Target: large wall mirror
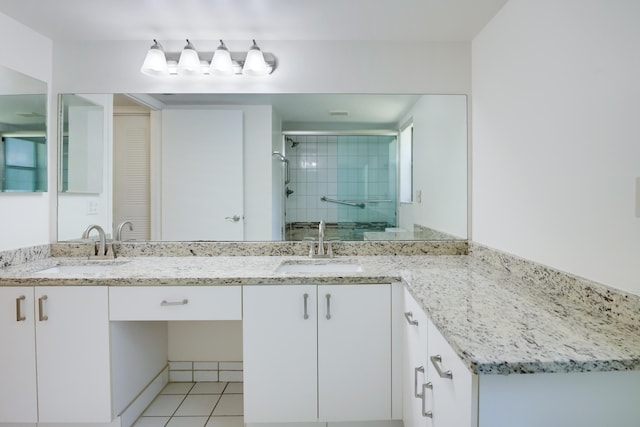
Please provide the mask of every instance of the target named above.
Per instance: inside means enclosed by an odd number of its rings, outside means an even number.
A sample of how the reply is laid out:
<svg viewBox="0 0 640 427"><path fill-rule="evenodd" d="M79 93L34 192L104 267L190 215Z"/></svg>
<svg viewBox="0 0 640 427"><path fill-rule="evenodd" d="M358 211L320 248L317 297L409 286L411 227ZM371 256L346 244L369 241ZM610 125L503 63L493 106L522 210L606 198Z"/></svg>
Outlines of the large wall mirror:
<svg viewBox="0 0 640 427"><path fill-rule="evenodd" d="M59 240L77 239L88 224L99 223L112 235L123 221L131 221L134 229L124 228L121 240L170 240L259 241L304 240L317 237L319 221L326 222L326 238L340 240L454 240L467 239L467 99L465 95L259 94L115 94L86 96L75 94L72 99L90 112L76 115L78 129L90 129L92 107L103 106L97 113L112 132L104 132L104 138L86 138L85 152L104 153L90 158L102 160L103 180L100 194L76 194L75 208L58 212ZM71 118L66 95L61 95L62 116ZM62 180L58 198L71 189ZM68 156L62 135L60 158ZM65 171L63 161L60 173L71 176L71 171ZM95 164L88 169L99 170L101 166ZM93 99L93 106L81 100ZM69 123L60 128L71 130Z"/></svg>
<svg viewBox="0 0 640 427"><path fill-rule="evenodd" d="M47 147L46 132L47 110L47 85L43 82L7 68L0 66L0 192L47 192Z"/></svg>

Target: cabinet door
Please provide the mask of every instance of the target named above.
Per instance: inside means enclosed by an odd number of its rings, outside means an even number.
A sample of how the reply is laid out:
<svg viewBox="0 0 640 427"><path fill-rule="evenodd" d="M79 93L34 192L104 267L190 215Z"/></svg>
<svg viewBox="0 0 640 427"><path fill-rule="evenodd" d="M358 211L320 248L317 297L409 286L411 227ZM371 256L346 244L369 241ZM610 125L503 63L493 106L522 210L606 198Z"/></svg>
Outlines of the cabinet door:
<svg viewBox="0 0 640 427"><path fill-rule="evenodd" d="M404 350L403 373L403 419L405 427L427 427L428 418L423 415L422 385L426 383L427 359L427 343L428 321L425 313L405 287L404 292L404 306L402 323L403 327L403 340Z"/></svg>
<svg viewBox="0 0 640 427"><path fill-rule="evenodd" d="M51 287L35 287L37 366L39 413L39 422L111 422L110 358L109 337L108 302L107 287Z"/></svg>
<svg viewBox="0 0 640 427"><path fill-rule="evenodd" d="M26 422L35 423L37 419L36 370L34 329L33 292L33 287L0 287L0 352L0 422L11 422L15 423Z"/></svg>
<svg viewBox="0 0 640 427"><path fill-rule="evenodd" d="M477 424L477 378L470 372L434 325L429 321L428 340L429 359L428 363L427 376L432 385L432 389L426 390L427 406L432 412L432 427L470 427Z"/></svg>
<svg viewBox="0 0 640 427"><path fill-rule="evenodd" d="M320 421L387 420L391 419L391 287L387 285L318 285L318 404Z"/></svg>
<svg viewBox="0 0 640 427"><path fill-rule="evenodd" d="M244 415L245 422L290 422L315 421L317 417L317 336L316 285L301 285L269 286L260 286L245 286L243 290Z"/></svg>

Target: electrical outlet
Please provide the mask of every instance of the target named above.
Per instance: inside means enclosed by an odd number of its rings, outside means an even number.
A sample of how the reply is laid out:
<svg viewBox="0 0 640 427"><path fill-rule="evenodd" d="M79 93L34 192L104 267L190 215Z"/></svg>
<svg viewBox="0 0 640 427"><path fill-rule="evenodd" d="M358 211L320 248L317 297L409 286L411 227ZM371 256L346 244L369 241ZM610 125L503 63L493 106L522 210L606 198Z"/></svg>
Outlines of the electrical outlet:
<svg viewBox="0 0 640 427"><path fill-rule="evenodd" d="M416 201L417 203L421 203L422 197L422 192L421 190L417 190L416 193Z"/></svg>
<svg viewBox="0 0 640 427"><path fill-rule="evenodd" d="M87 203L87 215L97 215L99 210L99 201L97 200L88 200Z"/></svg>

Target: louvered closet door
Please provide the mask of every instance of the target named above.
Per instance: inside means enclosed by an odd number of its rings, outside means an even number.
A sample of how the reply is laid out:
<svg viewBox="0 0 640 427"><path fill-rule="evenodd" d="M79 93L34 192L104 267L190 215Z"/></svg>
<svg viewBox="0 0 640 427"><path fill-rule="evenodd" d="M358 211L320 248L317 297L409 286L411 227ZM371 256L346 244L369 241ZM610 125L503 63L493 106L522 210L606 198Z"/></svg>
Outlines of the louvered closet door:
<svg viewBox="0 0 640 427"><path fill-rule="evenodd" d="M128 115L115 114L114 120L114 227L126 220L132 221L135 227L131 232L126 226L123 231L123 240L148 240L150 236L150 184L149 180L150 172L150 119L148 114Z"/></svg>

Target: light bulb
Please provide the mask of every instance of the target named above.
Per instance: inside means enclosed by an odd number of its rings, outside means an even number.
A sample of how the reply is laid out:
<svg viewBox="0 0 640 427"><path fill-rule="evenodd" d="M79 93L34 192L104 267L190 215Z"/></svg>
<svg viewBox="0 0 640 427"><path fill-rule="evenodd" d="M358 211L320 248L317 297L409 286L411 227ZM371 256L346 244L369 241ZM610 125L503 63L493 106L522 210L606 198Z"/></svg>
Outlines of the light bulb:
<svg viewBox="0 0 640 427"><path fill-rule="evenodd" d="M224 44L222 40L220 40L220 45L215 51L209 69L209 73L213 75L230 75L234 74L233 66L230 53Z"/></svg>
<svg viewBox="0 0 640 427"><path fill-rule="evenodd" d="M197 52L195 48L187 38L187 44L182 51L178 63L178 74L185 75L197 75L202 74L202 69L199 57Z"/></svg>
<svg viewBox="0 0 640 427"><path fill-rule="evenodd" d="M256 43L253 39L253 45L247 53L242 71L243 74L253 76L261 76L265 75L269 73L266 62L262 53L260 49Z"/></svg>
<svg viewBox="0 0 640 427"><path fill-rule="evenodd" d="M141 68L141 72L147 75L156 76L169 74L169 72L165 53L161 45L154 39L154 43L148 51L143 64Z"/></svg>

